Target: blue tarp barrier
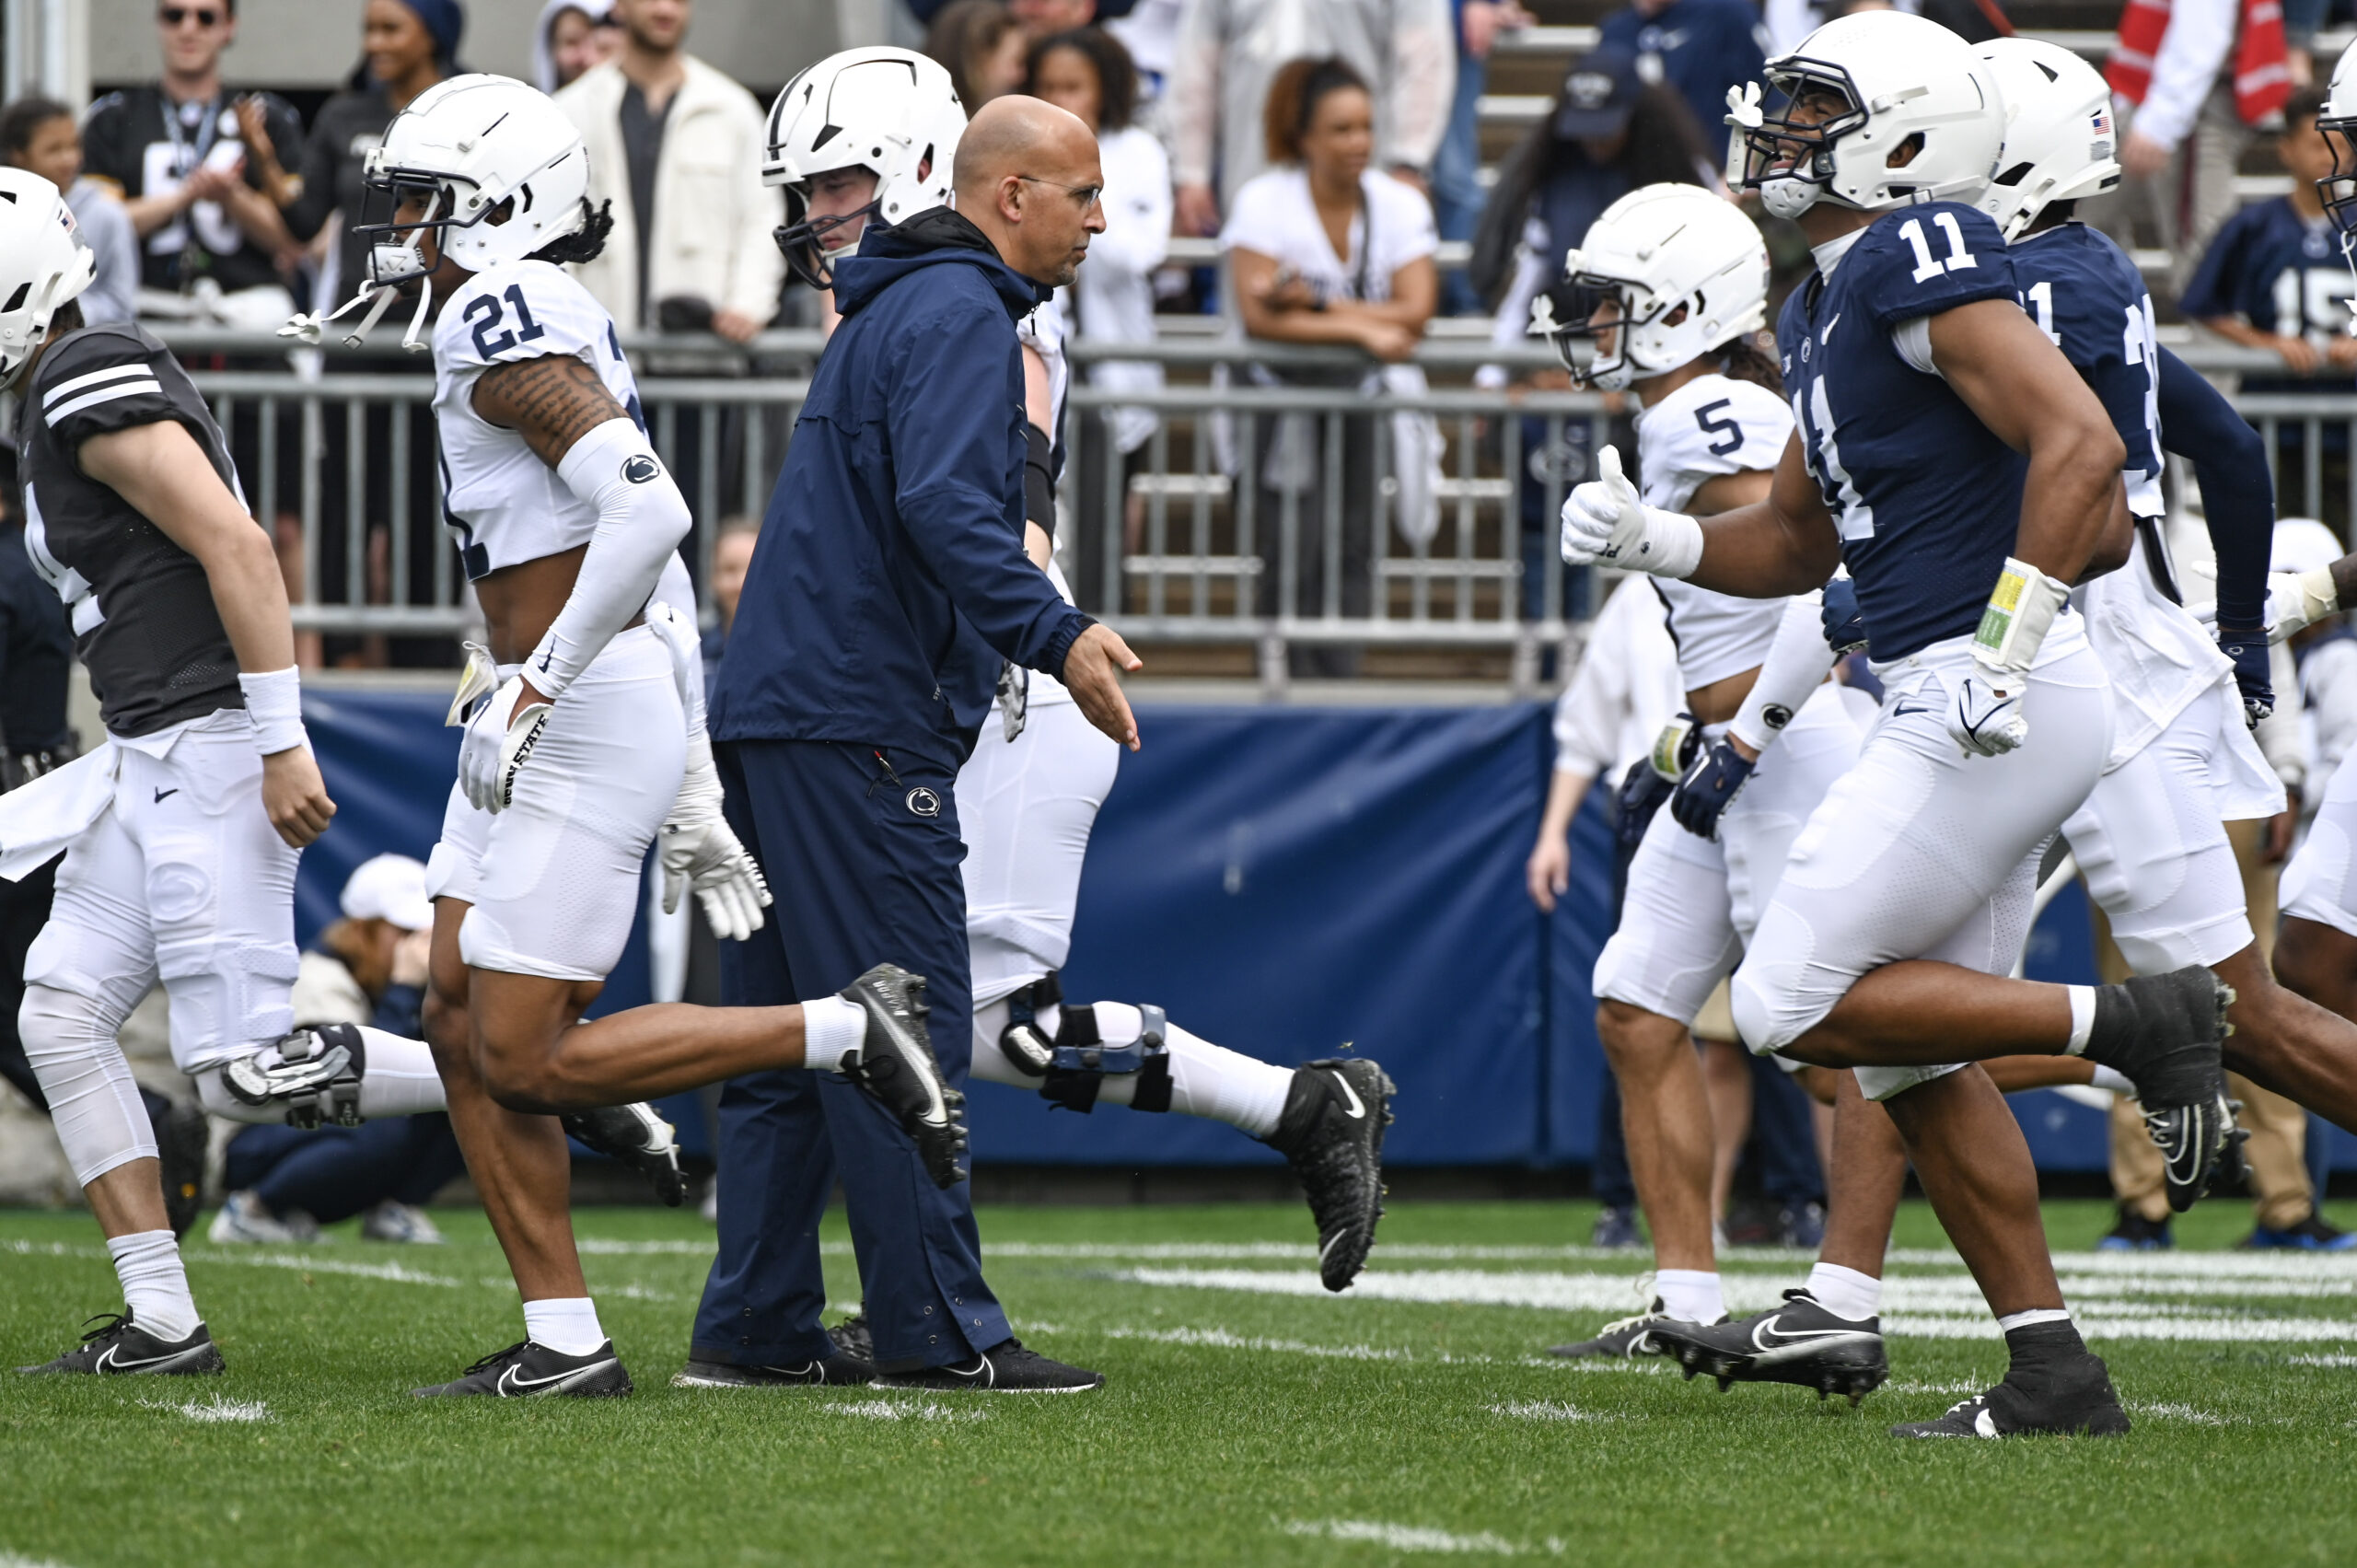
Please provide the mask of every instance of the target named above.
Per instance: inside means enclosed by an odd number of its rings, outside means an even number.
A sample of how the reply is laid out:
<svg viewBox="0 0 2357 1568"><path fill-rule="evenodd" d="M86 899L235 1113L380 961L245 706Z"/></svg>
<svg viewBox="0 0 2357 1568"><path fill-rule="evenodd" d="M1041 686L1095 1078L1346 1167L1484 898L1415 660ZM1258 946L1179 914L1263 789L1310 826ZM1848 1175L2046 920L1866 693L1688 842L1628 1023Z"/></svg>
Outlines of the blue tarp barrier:
<svg viewBox="0 0 2357 1568"><path fill-rule="evenodd" d="M1175 1022L1211 1040L1281 1063L1356 1051L1379 1059L1399 1083L1399 1116L1386 1150L1399 1164L1546 1167L1585 1164L1593 1150L1600 1063L1587 978L1607 932L1610 853L1600 784L1573 824L1573 887L1551 921L1535 912L1521 874L1552 765L1547 707L1522 703L1473 708L1141 707L1142 752L1125 758L1091 842L1065 987L1071 996L1161 1004ZM335 894L357 863L386 849L424 857L435 839L454 771L459 732L442 727L444 695L326 690L306 693L307 720L340 814L304 858L297 890L298 938L308 942L335 912ZM989 1162L1147 1166L1266 1162L1275 1156L1225 1126L1109 1107L1082 1118L1016 1090L977 1085L972 1115L976 1156ZM2042 1092L2018 1098L2016 1109L2042 1167L2100 1170L2106 1148L2102 1116ZM2084 902L2074 888L2057 900L2032 936L2029 973L2043 980L2092 980L2092 944ZM642 929L596 1012L647 999ZM666 1105L691 1153L705 1144L692 1097Z"/></svg>

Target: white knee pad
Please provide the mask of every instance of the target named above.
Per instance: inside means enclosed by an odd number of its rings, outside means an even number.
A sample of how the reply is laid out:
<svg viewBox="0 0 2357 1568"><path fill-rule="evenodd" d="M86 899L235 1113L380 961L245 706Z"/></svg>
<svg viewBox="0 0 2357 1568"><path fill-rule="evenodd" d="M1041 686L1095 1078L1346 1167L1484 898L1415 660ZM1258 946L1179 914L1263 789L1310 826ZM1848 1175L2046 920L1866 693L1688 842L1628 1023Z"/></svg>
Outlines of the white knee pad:
<svg viewBox="0 0 2357 1568"><path fill-rule="evenodd" d="M75 993L38 983L28 985L18 1014L18 1027L28 1059L50 1104L56 1132L78 1182L86 1186L123 1164L157 1156L153 1127L115 1035L127 1012Z"/></svg>

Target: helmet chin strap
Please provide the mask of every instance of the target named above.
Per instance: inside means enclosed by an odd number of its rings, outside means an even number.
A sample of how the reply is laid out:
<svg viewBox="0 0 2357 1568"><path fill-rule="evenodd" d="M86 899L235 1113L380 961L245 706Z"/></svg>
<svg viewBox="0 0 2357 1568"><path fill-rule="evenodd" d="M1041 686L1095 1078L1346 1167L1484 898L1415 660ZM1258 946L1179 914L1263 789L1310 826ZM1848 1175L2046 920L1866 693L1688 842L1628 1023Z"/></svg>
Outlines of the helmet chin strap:
<svg viewBox="0 0 2357 1568"><path fill-rule="evenodd" d="M366 303L369 307L360 321L343 340L346 347L360 347L397 298L401 283L410 281L406 276L395 284L364 283L352 298L331 313L308 312L296 315L278 329L278 335L315 345L320 342L326 326ZM407 353L422 353L430 346L421 339L431 306L432 293L428 272L423 267L422 233L395 253L407 253L420 267L413 275L420 283L417 304L401 345Z"/></svg>
<svg viewBox="0 0 2357 1568"><path fill-rule="evenodd" d="M1765 179L1759 187L1763 205L1772 215L1788 220L1796 219L1812 207L1823 192L1822 187L1813 180L1792 176Z"/></svg>

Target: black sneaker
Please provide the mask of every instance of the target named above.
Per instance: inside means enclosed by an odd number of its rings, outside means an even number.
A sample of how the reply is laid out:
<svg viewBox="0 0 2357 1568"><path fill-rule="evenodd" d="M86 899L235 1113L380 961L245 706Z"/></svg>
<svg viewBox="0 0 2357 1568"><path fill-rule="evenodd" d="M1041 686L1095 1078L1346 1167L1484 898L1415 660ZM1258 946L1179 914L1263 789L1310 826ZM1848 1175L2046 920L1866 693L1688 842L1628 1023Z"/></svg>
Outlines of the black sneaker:
<svg viewBox="0 0 2357 1568"><path fill-rule="evenodd" d="M2118 1069L2134 1084L2148 1131L2164 1156L2166 1198L2171 1210L2184 1213L2209 1190L2236 1131L2223 1080L2220 1048L2234 1028L2225 1016L2235 993L2205 967L2193 965L2159 976L2141 977L2098 988L2096 1023L2084 1053L2089 1060Z"/></svg>
<svg viewBox="0 0 2357 1568"><path fill-rule="evenodd" d="M1381 1150L1386 1130L1393 1120L1387 1106L1396 1086L1376 1063L1364 1059L1327 1059L1307 1063L1295 1072L1277 1129L1263 1141L1285 1156L1305 1191L1318 1232L1321 1283L1330 1291L1345 1290L1364 1265L1382 1209Z"/></svg>
<svg viewBox="0 0 2357 1568"><path fill-rule="evenodd" d="M924 978L887 963L872 969L838 994L865 1012L867 1025L862 1047L843 1059L842 1073L890 1113L917 1144L929 1175L939 1188L949 1188L966 1177L958 1163L968 1145L968 1133L963 1119L964 1095L947 1085L930 1045Z"/></svg>
<svg viewBox="0 0 2357 1568"><path fill-rule="evenodd" d="M347 1127L360 1126L360 1087L366 1070L366 1041L356 1026L332 1023L297 1029L255 1052L227 1063L221 1071L221 1082L234 1097L249 1106L284 1108L287 1125L308 1130L326 1122Z"/></svg>
<svg viewBox="0 0 2357 1568"><path fill-rule="evenodd" d="M971 1362L900 1373L878 1373L874 1381L877 1388L930 1391L979 1391L1069 1393L1093 1390L1105 1385L1103 1376L1051 1360L1024 1347L1017 1339L1010 1339L986 1352L979 1353Z"/></svg>
<svg viewBox="0 0 2357 1568"><path fill-rule="evenodd" d="M1656 1297L1647 1311L1607 1324L1592 1340L1549 1347L1547 1353L1559 1357L1577 1359L1611 1357L1627 1358L1665 1353L1653 1338L1654 1331L1672 1320L1666 1313L1663 1301Z"/></svg>
<svg viewBox="0 0 2357 1568"><path fill-rule="evenodd" d="M210 1126L201 1103L192 1100L166 1101L167 1109L161 1118L151 1116L157 1142L161 1185L169 1225L176 1238L184 1237L200 1213Z"/></svg>
<svg viewBox="0 0 2357 1568"><path fill-rule="evenodd" d="M567 1355L531 1342L522 1342L482 1358L453 1382L412 1390L415 1397L475 1396L517 1398L560 1395L573 1397L621 1397L633 1392L631 1376L620 1362L610 1339L586 1355Z"/></svg>
<svg viewBox="0 0 2357 1568"><path fill-rule="evenodd" d="M875 1356L871 1327L864 1309L827 1331L840 1354L873 1363Z"/></svg>
<svg viewBox="0 0 2357 1568"><path fill-rule="evenodd" d="M1655 1351L1677 1361L1689 1379L1701 1373L1714 1376L1723 1393L1736 1381L1786 1383L1817 1389L1821 1400L1836 1393L1848 1397L1853 1406L1887 1378L1888 1365L1877 1318L1849 1319L1831 1313L1805 1289L1785 1290L1783 1306L1745 1318L1705 1326L1671 1320L1654 1329Z"/></svg>
<svg viewBox="0 0 2357 1568"><path fill-rule="evenodd" d="M2341 1230L2312 1210L2304 1220L2292 1226L2281 1229L2257 1226L2237 1247L2246 1249L2285 1249L2319 1252L2339 1252L2357 1250L2357 1234Z"/></svg>
<svg viewBox="0 0 2357 1568"><path fill-rule="evenodd" d="M1592 1231L1591 1245L1596 1248L1614 1249L1635 1248L1646 1245L1634 1208L1608 1204L1600 1208Z"/></svg>
<svg viewBox="0 0 2357 1568"><path fill-rule="evenodd" d="M17 1368L21 1374L149 1375L218 1374L226 1366L205 1326L201 1323L188 1336L176 1342L166 1342L135 1326L129 1313L102 1315L87 1320L81 1345L47 1363Z"/></svg>
<svg viewBox="0 0 2357 1568"><path fill-rule="evenodd" d="M680 1207L688 1187L679 1165L675 1129L646 1103L631 1104L562 1114L560 1121L566 1133L598 1153L630 1166L647 1179L656 1195L668 1207Z"/></svg>
<svg viewBox="0 0 2357 1568"><path fill-rule="evenodd" d="M2131 1209L2121 1207L2114 1228L2097 1240L2096 1249L2108 1251L2145 1251L2173 1249L2174 1242L2170 1218L2166 1214L2156 1220L2146 1220Z"/></svg>
<svg viewBox="0 0 2357 1568"><path fill-rule="evenodd" d="M671 1380L673 1388L732 1388L862 1385L874 1381L877 1374L871 1361L840 1353L804 1363L775 1365L742 1365L692 1359Z"/></svg>
<svg viewBox="0 0 2357 1568"><path fill-rule="evenodd" d="M1911 1438L1966 1437L1990 1438L2032 1434L2115 1436L2127 1434L2131 1423L2108 1378L2104 1362L2091 1352L2083 1350L2059 1362L2027 1367L2016 1363L2003 1381L1985 1393L1962 1401L1934 1420L1891 1426L1891 1435Z"/></svg>

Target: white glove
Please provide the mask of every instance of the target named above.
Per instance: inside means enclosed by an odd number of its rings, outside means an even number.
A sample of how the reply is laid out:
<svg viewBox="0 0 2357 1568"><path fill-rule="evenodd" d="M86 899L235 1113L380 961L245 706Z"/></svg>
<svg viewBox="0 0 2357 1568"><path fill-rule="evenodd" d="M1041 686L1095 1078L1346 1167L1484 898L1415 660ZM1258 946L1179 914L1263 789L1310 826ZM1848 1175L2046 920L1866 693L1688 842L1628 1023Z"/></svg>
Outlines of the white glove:
<svg viewBox="0 0 2357 1568"><path fill-rule="evenodd" d="M459 782L469 801L478 808L495 813L512 803L515 780L535 749L553 709L550 703L537 701L517 711L524 685L520 675L504 680L466 726L459 761Z"/></svg>
<svg viewBox="0 0 2357 1568"><path fill-rule="evenodd" d="M1976 666L1957 685L1951 698L1946 716L1947 730L1967 756L1999 756L2021 747L2027 739L2027 722L2022 705L2026 682L2006 689L1993 671Z"/></svg>
<svg viewBox="0 0 2357 1568"><path fill-rule="evenodd" d="M716 774L708 740L699 738L690 740L688 764L678 798L659 835L665 913L676 912L684 889L693 888L714 935L724 940L742 940L763 926L762 908L773 902L761 870L723 817L723 789Z"/></svg>
<svg viewBox="0 0 2357 1568"><path fill-rule="evenodd" d="M2271 573L2270 576L2266 612L2270 643L2278 643L2340 610L2337 587L2329 566L2301 573ZM2214 606L2207 619L2215 621Z"/></svg>
<svg viewBox="0 0 2357 1568"><path fill-rule="evenodd" d="M1703 545L1701 528L1692 517L1643 505L1635 488L1624 475L1617 449L1607 446L1598 455L1599 479L1574 486L1562 508L1561 552L1565 562L1575 566L1599 563L1675 578L1687 577L1701 562Z"/></svg>

